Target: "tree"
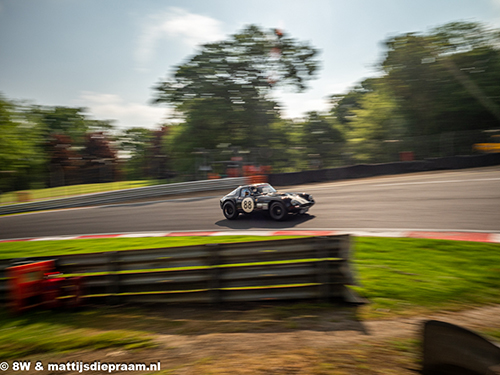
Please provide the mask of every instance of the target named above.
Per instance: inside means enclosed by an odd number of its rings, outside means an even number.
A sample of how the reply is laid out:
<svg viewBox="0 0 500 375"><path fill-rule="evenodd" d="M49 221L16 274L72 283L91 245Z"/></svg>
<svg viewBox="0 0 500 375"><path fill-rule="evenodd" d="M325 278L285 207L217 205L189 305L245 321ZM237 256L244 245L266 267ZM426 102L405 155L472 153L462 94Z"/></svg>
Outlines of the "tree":
<svg viewBox="0 0 500 375"><path fill-rule="evenodd" d="M109 140L107 135L103 132L95 132L91 133L87 133L85 139L85 147L83 151L84 156L87 161L94 161L109 160L114 161L116 158L116 152L112 148Z"/></svg>
<svg viewBox="0 0 500 375"><path fill-rule="evenodd" d="M145 150L147 172L148 176L158 179L163 179L168 178L169 174L168 165L169 158L164 150L163 141L168 134L169 130L169 126L163 126L158 130L152 131L151 136Z"/></svg>
<svg viewBox="0 0 500 375"><path fill-rule="evenodd" d="M386 74L385 80L396 96L409 124L409 133L413 135L426 135L459 130L479 130L497 127L500 120L500 101L497 94L500 89L500 52L497 47L500 37L498 30L490 30L477 23L455 22L434 29L428 34L419 34L413 33L401 35L390 39L386 42L388 53L381 66Z"/></svg>
<svg viewBox="0 0 500 375"><path fill-rule="evenodd" d="M66 135L70 137L77 146L83 145L85 138L85 134L89 131L90 125L94 123L88 120L85 114L86 108L57 106L54 107L34 105L30 111L30 117L32 121L38 123L43 137L45 138L45 142L49 141L51 135L54 134Z"/></svg>
<svg viewBox="0 0 500 375"><path fill-rule="evenodd" d="M354 110L361 108L361 103L364 95L373 91L375 86L378 85L379 79L368 78L358 84L346 94L336 94L331 96L330 99L332 106L330 113L336 120L344 134L350 130L350 124L354 116Z"/></svg>
<svg viewBox="0 0 500 375"><path fill-rule="evenodd" d="M76 183L81 181L75 181L76 171L81 165L81 156L74 150L73 141L68 135L62 134L51 134L50 139L45 146L48 158L49 182L49 187L62 186Z"/></svg>
<svg viewBox="0 0 500 375"><path fill-rule="evenodd" d="M388 162L394 160L397 150L392 150L388 147L395 141L399 142L401 138L405 135L406 124L404 118L400 115L398 105L391 93L380 86L378 89L366 94L360 102L359 108L353 111L353 117L350 130L348 133L348 140L349 151L354 154L354 159L359 162Z"/></svg>
<svg viewBox="0 0 500 375"><path fill-rule="evenodd" d="M121 149L128 152L132 155L136 155L143 154L147 144L150 140L152 136L152 130L146 128L136 127L125 129L123 132L118 138Z"/></svg>
<svg viewBox="0 0 500 375"><path fill-rule="evenodd" d="M147 177L146 166L146 151L153 135L150 129L139 127L133 127L125 130L118 138L120 151L121 150L125 152L127 161L125 165L126 175L128 179L141 179Z"/></svg>
<svg viewBox="0 0 500 375"><path fill-rule="evenodd" d="M216 43L207 44L201 47L201 52L182 65L178 66L173 77L162 82L156 87L157 93L156 102L164 102L178 105L197 98L220 98L228 101L235 106L244 105L265 96L271 88L278 86L292 86L300 90L304 90L309 79L313 78L314 74L318 68L318 62L314 59L318 52L307 44L298 42L280 33L265 31L254 25L250 25L240 33L234 35L228 40Z"/></svg>
<svg viewBox="0 0 500 375"><path fill-rule="evenodd" d="M336 162L342 151L342 146L344 139L341 132L335 127L331 117L322 116L316 112L309 112L305 121L302 125L302 141L305 148L308 159L318 168L332 167Z"/></svg>
<svg viewBox="0 0 500 375"><path fill-rule="evenodd" d="M272 134L271 125L279 119L279 106L271 99L270 92L277 87L293 87L300 91L306 89L308 80L312 79L318 68L317 51L306 43L299 42L276 30L267 31L253 25L223 41L204 45L199 52L187 62L177 67L173 76L161 81L156 87L155 103L166 103L174 107L178 113L182 113L184 120L170 136L170 144L174 153L187 160L187 165L192 165L194 157L190 154L197 148L215 148L218 144L227 143L244 148L267 147Z"/></svg>
<svg viewBox="0 0 500 375"><path fill-rule="evenodd" d="M109 134L111 132L115 129L114 120L92 120L85 118L85 121L87 125L88 129L87 131L94 132L105 132Z"/></svg>
<svg viewBox="0 0 500 375"><path fill-rule="evenodd" d="M32 181L33 177L39 177L40 167L45 159L41 149L37 146L37 139L38 135L36 127L28 121L21 105L7 100L0 95L0 191L16 190L29 188Z"/></svg>
<svg viewBox="0 0 500 375"><path fill-rule="evenodd" d="M127 129L119 138L120 148L130 154L126 167L128 178L149 178L164 179L170 176L168 165L169 157L165 151L164 141L171 128L167 126L163 126L157 130L151 130L146 128L136 127Z"/></svg>
<svg viewBox="0 0 500 375"><path fill-rule="evenodd" d="M116 159L116 151L113 149L106 133L101 131L100 132L87 133L85 137L85 145L82 153L87 171L87 177L85 182L107 182L115 180L117 176Z"/></svg>
<svg viewBox="0 0 500 375"><path fill-rule="evenodd" d="M500 29L489 29L479 23L469 22L454 22L433 29L433 54L439 57L445 67L468 96L474 98L476 104L484 109L500 123L500 101L496 95L499 88L498 80L500 76L500 52L498 48L500 41Z"/></svg>

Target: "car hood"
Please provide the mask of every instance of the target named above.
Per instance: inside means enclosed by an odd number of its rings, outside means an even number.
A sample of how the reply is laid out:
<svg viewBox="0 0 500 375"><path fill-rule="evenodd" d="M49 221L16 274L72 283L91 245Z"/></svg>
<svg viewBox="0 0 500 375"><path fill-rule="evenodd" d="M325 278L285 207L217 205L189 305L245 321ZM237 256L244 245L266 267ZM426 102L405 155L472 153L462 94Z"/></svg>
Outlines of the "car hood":
<svg viewBox="0 0 500 375"><path fill-rule="evenodd" d="M294 200L298 201L301 204L305 204L310 202L302 197L295 193L287 193L277 192L275 193L269 194L270 196L279 197L287 197Z"/></svg>

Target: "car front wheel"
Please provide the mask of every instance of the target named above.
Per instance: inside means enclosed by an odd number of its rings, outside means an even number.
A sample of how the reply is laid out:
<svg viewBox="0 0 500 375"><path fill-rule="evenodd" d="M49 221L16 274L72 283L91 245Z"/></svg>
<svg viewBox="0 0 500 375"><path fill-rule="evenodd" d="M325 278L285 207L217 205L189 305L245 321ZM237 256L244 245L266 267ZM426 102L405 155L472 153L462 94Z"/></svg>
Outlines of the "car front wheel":
<svg viewBox="0 0 500 375"><path fill-rule="evenodd" d="M272 219L279 221L283 220L285 217L287 213L283 204L279 202L274 202L271 206L269 210L269 213Z"/></svg>
<svg viewBox="0 0 500 375"><path fill-rule="evenodd" d="M225 217L230 220L233 220L237 218L239 213L238 212L233 202L229 201L223 205L223 212Z"/></svg>

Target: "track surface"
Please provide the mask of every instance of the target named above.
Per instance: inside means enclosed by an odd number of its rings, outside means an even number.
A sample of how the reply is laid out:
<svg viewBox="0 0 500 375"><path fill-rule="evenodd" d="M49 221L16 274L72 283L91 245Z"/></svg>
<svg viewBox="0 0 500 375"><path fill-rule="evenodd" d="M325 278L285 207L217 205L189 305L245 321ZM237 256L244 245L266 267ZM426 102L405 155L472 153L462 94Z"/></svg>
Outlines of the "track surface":
<svg viewBox="0 0 500 375"><path fill-rule="evenodd" d="M0 217L0 239L87 234L137 232L146 231L233 230L328 229L397 229L500 232L500 167L393 176L288 187L284 191L305 191L313 194L317 202L308 215L293 217L283 222L275 222L263 215L241 216L235 221L225 220L219 206L219 196L172 199L166 200L44 212Z"/></svg>

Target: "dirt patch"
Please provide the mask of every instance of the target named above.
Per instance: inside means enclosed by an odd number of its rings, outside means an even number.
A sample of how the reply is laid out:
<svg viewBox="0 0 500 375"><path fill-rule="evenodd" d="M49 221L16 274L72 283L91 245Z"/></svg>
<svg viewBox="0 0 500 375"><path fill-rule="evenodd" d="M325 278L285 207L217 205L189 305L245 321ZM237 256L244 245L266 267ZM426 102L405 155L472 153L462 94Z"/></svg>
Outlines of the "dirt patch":
<svg viewBox="0 0 500 375"><path fill-rule="evenodd" d="M141 350L116 350L86 351L54 356L49 355L28 358L33 361L40 360L46 367L49 362L65 363L72 362L92 363L96 361L103 363L161 363L161 371L135 373L166 374L385 374L416 374L420 367L420 341L423 322L429 319L436 319L456 324L480 332L500 329L500 304L458 312L443 312L415 317L373 321L357 321L355 309L342 307L331 309L319 305L317 311L299 308L277 307L250 309L219 309L173 308L149 311L138 324L145 330L156 334L157 348ZM111 329L125 325L135 326L133 321L118 320L113 324L104 323ZM57 374L78 374L79 371L57 371ZM56 374L45 370L30 372L34 374ZM104 374L106 371L89 372L87 374Z"/></svg>

